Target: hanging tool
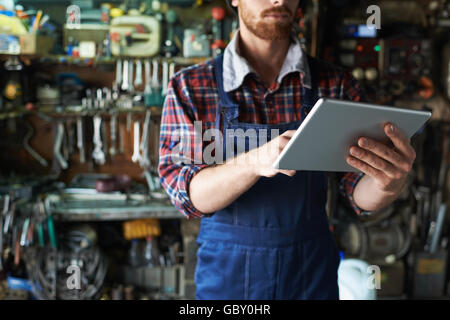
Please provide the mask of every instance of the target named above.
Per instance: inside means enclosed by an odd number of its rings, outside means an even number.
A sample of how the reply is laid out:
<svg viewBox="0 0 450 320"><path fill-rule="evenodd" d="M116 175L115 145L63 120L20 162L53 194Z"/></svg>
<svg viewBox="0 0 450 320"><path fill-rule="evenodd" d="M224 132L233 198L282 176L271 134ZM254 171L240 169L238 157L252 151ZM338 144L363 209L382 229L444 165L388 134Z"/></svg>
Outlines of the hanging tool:
<svg viewBox="0 0 450 320"><path fill-rule="evenodd" d="M117 114L114 112L111 116L110 125L111 145L111 146L109 150L110 155L113 157L117 154L116 144L117 136Z"/></svg>
<svg viewBox="0 0 450 320"><path fill-rule="evenodd" d="M166 60L164 60L162 66L162 88L161 92L162 96L165 96L167 93L169 77L169 68L168 61Z"/></svg>
<svg viewBox="0 0 450 320"><path fill-rule="evenodd" d="M6 226L7 222L5 219L8 214L10 203L10 197L9 195L5 195L4 197L2 213L0 217L0 271L4 270L3 269L3 263L2 261L3 253L4 235L6 235L6 232L4 232L4 227Z"/></svg>
<svg viewBox="0 0 450 320"><path fill-rule="evenodd" d="M102 121L101 126L101 140L103 144L102 147L102 149L106 159L107 156L109 152L107 134L107 126L106 121Z"/></svg>
<svg viewBox="0 0 450 320"><path fill-rule="evenodd" d="M29 141L30 139L33 135L34 134L34 130L30 123L26 120L26 125L28 129L26 136L25 134L23 145L24 143L24 147L31 156L39 162L42 166L46 167L48 166L48 162L40 155L29 145Z"/></svg>
<svg viewBox="0 0 450 320"><path fill-rule="evenodd" d="M134 124L134 149L132 157L132 161L136 163L140 160L139 148L140 148L139 140L140 136L140 123L139 121L135 121Z"/></svg>
<svg viewBox="0 0 450 320"><path fill-rule="evenodd" d="M176 65L175 62L171 62L169 65L169 82L170 80L174 75L175 73L175 69Z"/></svg>
<svg viewBox="0 0 450 320"><path fill-rule="evenodd" d="M102 120L100 116L96 115L93 118L94 132L93 141L94 145L94 149L92 153L92 158L94 159L95 163L102 165L105 163L105 155L102 149L101 130L101 124Z"/></svg>
<svg viewBox="0 0 450 320"><path fill-rule="evenodd" d="M140 149L142 153L140 159L140 163L141 167L148 168L150 164L148 150L148 144L150 128L151 116L151 112L149 108L146 112L146 113L143 130L142 139L140 146Z"/></svg>
<svg viewBox="0 0 450 320"><path fill-rule="evenodd" d="M60 120L57 124L56 130L56 134L54 146L54 156L57 161L62 169L66 169L68 168L68 164L66 160L61 153L61 148L63 140L64 134L64 126L63 124Z"/></svg>
<svg viewBox="0 0 450 320"><path fill-rule="evenodd" d="M129 74L129 61L127 60L125 60L123 64L123 74L121 88L124 91L128 91L129 89L129 82L128 78Z"/></svg>
<svg viewBox="0 0 450 320"><path fill-rule="evenodd" d="M115 83L120 89L122 82L122 59L119 58L116 63L116 76Z"/></svg>
<svg viewBox="0 0 450 320"><path fill-rule="evenodd" d="M142 85L143 81L142 76L142 61L138 59L136 62L136 75L134 83L134 86L137 87L141 85Z"/></svg>
<svg viewBox="0 0 450 320"><path fill-rule="evenodd" d="M159 63L157 59L153 59L152 62L152 82L153 94L160 94L161 90L161 84L159 80Z"/></svg>
<svg viewBox="0 0 450 320"><path fill-rule="evenodd" d="M128 86L128 92L132 93L133 91L134 93L133 78L133 70L134 72L133 66L134 64L132 60L129 61L128 70L129 73L128 78L129 83Z"/></svg>
<svg viewBox="0 0 450 320"><path fill-rule="evenodd" d="M150 60L148 59L146 59L144 63L145 67L145 84L144 93L147 94L151 94L152 92L151 81L150 76L151 78L151 73Z"/></svg>
<svg viewBox="0 0 450 320"><path fill-rule="evenodd" d="M82 117L78 117L77 120L77 146L79 150L80 158L80 163L85 163L86 159L85 155L84 142L84 136L83 121Z"/></svg>

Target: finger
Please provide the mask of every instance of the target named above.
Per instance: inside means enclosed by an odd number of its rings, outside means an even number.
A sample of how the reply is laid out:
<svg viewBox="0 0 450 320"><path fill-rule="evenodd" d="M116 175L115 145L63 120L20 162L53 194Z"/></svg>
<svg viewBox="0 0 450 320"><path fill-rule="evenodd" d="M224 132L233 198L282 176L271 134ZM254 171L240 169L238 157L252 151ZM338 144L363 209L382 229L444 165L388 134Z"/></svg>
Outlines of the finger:
<svg viewBox="0 0 450 320"><path fill-rule="evenodd" d="M393 149L378 141L363 137L358 140L358 144L360 148L354 147L358 150L364 149L387 161L403 171L408 173L410 169L410 165L408 161L405 161L405 158Z"/></svg>
<svg viewBox="0 0 450 320"><path fill-rule="evenodd" d="M398 127L393 124L389 123L387 123L384 128L385 133L391 140L396 148L404 155L411 159L414 159L416 154L410 143L410 141Z"/></svg>
<svg viewBox="0 0 450 320"><path fill-rule="evenodd" d="M388 176L394 178L400 178L401 172L395 168L392 164L383 159L369 151L353 146L350 149L350 154L355 158L382 172Z"/></svg>
<svg viewBox="0 0 450 320"><path fill-rule="evenodd" d="M291 177L295 175L296 171L297 170L279 170L279 173L281 173Z"/></svg>
<svg viewBox="0 0 450 320"><path fill-rule="evenodd" d="M346 159L347 163L351 166L359 170L365 174L377 180L384 181L386 177L383 172L374 168L368 164L354 157L350 156L349 155Z"/></svg>
<svg viewBox="0 0 450 320"><path fill-rule="evenodd" d="M293 135L295 134L296 130L289 130L285 131L282 135L279 136L283 137L292 138Z"/></svg>

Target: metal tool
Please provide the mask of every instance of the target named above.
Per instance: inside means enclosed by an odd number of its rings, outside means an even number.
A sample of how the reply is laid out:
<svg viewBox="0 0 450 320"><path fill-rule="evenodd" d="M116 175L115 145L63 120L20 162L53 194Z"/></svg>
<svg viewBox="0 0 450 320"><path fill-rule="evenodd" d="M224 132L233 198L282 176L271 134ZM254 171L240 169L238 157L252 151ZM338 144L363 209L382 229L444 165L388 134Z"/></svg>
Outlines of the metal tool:
<svg viewBox="0 0 450 320"><path fill-rule="evenodd" d="M117 115L118 114L114 113L111 115L110 126L111 146L109 150L109 152L111 156L115 156L117 153L116 145L117 135Z"/></svg>
<svg viewBox="0 0 450 320"><path fill-rule="evenodd" d="M31 156L39 162L42 166L46 167L48 166L48 162L40 155L29 145L29 141L30 139L33 135L34 134L34 130L30 123L26 120L26 125L28 129L28 131L25 137L24 138L24 147Z"/></svg>
<svg viewBox="0 0 450 320"><path fill-rule="evenodd" d="M161 89L161 85L159 79L159 64L157 59L153 59L152 62L152 84L153 92L156 93Z"/></svg>
<svg viewBox="0 0 450 320"><path fill-rule="evenodd" d="M77 120L77 146L79 150L80 158L80 163L85 163L86 159L84 145L84 138L83 119L80 117L78 117Z"/></svg>
<svg viewBox="0 0 450 320"><path fill-rule="evenodd" d="M151 117L151 112L149 108L146 112L146 116L145 118L143 130L142 139L140 146L140 149L142 153L140 159L140 163L141 167L148 168L150 164L148 150L148 145L149 133Z"/></svg>
<svg viewBox="0 0 450 320"><path fill-rule="evenodd" d="M128 82L129 80L128 88L128 92L134 92L133 79L133 70L134 72L133 65L133 61L131 60L129 61L128 70L129 74L128 75Z"/></svg>
<svg viewBox="0 0 450 320"><path fill-rule="evenodd" d="M92 153L92 158L94 159L95 163L102 165L105 163L105 155L102 149L101 130L101 124L102 120L100 116L97 115L93 117L94 132L93 141L94 145L94 149Z"/></svg>
<svg viewBox="0 0 450 320"><path fill-rule="evenodd" d="M136 75L134 83L135 88L136 87L142 85L143 81L142 76L142 64L141 60L137 60L136 63Z"/></svg>
<svg viewBox="0 0 450 320"><path fill-rule="evenodd" d="M151 78L151 69L150 60L148 59L146 59L144 64L145 68L145 84L144 93L146 94L150 94L152 93Z"/></svg>
<svg viewBox="0 0 450 320"><path fill-rule="evenodd" d="M121 88L124 91L128 91L129 87L129 82L128 78L129 74L129 64L128 60L125 60L123 63L123 74Z"/></svg>
<svg viewBox="0 0 450 320"><path fill-rule="evenodd" d="M122 83L122 59L118 59L116 63L116 78L115 82L118 87L120 87Z"/></svg>
<svg viewBox="0 0 450 320"><path fill-rule="evenodd" d="M2 216L5 217L3 228L2 227L1 231L3 234L7 234L11 217L7 217L9 216L8 214L10 210L10 197L9 195L5 195L4 197L4 201L2 213Z"/></svg>
<svg viewBox="0 0 450 320"><path fill-rule="evenodd" d="M164 60L162 64L162 89L161 93L164 97L167 93L169 77L169 68L168 61L166 60Z"/></svg>
<svg viewBox="0 0 450 320"><path fill-rule="evenodd" d="M56 131L57 131L55 139L54 148L54 156L57 161L62 169L66 169L68 168L68 164L66 160L61 153L61 148L63 140L64 134L64 126L62 122L58 122L57 124Z"/></svg>
<svg viewBox="0 0 450 320"><path fill-rule="evenodd" d="M140 123L139 121L135 121L134 124L134 149L132 157L132 161L136 163L140 160L141 157L139 151L140 143L139 145L140 131Z"/></svg>
<svg viewBox="0 0 450 320"><path fill-rule="evenodd" d="M20 246L25 246L27 242L28 230L30 223L30 219L28 216L24 221L20 238Z"/></svg>
<svg viewBox="0 0 450 320"><path fill-rule="evenodd" d="M175 73L175 69L176 65L175 62L171 62L169 65L169 82L170 80L174 75Z"/></svg>
<svg viewBox="0 0 450 320"><path fill-rule="evenodd" d="M107 156L109 151L108 145L107 132L107 126L106 121L102 121L101 126L101 140L103 144L102 147L105 156L105 160Z"/></svg>

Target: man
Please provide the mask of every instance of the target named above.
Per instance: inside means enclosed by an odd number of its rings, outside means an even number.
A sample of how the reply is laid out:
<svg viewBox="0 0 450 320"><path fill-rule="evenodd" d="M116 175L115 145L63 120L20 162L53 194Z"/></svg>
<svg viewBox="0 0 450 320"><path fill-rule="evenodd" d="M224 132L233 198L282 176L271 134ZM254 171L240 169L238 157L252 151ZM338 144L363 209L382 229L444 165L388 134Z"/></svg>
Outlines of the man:
<svg viewBox="0 0 450 320"><path fill-rule="evenodd" d="M329 64L309 57L302 50L298 41L290 36L291 27L300 0L232 0L230 4L238 11L240 27L222 56L178 72L171 80L163 111L161 124L159 172L162 184L176 207L189 218L201 217L197 266L195 276L198 299L338 299L337 272L339 261L337 249L329 229L325 208L327 189L327 173L272 169L271 166L318 98L325 97L360 101L360 88L352 77ZM394 146L389 146L362 136L351 149L347 162L363 173L346 173L340 181L341 191L357 213L381 209L393 201L401 192L415 157L415 153L408 139L394 126L387 124L384 130ZM250 148L251 138L246 140L246 149L238 155L225 159L224 163L193 163L188 156L174 158L174 154L193 150L194 158L209 146L196 143L195 121L202 121L201 132L217 127L223 135L223 153L237 137L228 135L227 129L269 132L267 141ZM173 138L180 129L182 138L181 142ZM280 135L271 136L272 129L279 131ZM218 147L214 151L219 154L222 150Z"/></svg>

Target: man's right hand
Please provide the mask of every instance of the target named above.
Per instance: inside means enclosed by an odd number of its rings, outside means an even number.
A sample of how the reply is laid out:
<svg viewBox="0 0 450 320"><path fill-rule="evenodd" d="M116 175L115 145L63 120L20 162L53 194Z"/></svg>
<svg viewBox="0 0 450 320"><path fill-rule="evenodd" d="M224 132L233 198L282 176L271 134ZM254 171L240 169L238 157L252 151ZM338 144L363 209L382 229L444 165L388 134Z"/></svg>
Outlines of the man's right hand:
<svg viewBox="0 0 450 320"><path fill-rule="evenodd" d="M249 165L252 170L259 176L272 177L279 173L281 173L289 176L293 176L296 172L295 170L285 170L273 168L273 164L294 134L296 130L288 130L281 135L273 139L267 143L263 145L258 148L253 149L243 155L242 161Z"/></svg>

